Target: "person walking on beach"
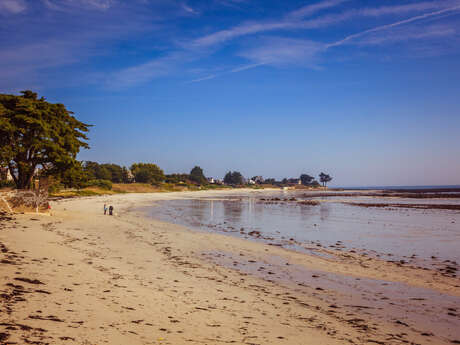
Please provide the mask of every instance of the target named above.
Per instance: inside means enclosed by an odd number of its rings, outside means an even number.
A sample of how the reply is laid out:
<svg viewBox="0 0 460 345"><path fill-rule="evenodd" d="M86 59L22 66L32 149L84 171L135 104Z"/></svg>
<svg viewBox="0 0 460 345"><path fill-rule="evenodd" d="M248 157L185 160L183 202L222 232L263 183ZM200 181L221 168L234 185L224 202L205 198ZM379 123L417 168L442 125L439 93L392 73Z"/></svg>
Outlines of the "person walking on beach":
<svg viewBox="0 0 460 345"><path fill-rule="evenodd" d="M113 209L114 209L112 205L109 207L109 215L113 215Z"/></svg>
<svg viewBox="0 0 460 345"><path fill-rule="evenodd" d="M108 205L104 204L104 215L106 215L107 211L107 206Z"/></svg>

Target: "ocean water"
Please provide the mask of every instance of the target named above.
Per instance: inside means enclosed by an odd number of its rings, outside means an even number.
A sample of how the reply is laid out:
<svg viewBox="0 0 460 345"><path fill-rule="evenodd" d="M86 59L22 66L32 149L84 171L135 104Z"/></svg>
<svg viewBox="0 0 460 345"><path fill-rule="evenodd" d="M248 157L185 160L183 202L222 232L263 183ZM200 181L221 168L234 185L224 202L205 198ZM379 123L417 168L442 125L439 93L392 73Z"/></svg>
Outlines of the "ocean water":
<svg viewBox="0 0 460 345"><path fill-rule="evenodd" d="M280 192L267 193L267 192L243 193L226 197L181 199L164 201L143 209L145 213L154 218L164 221L184 225L194 230L224 233L253 240L274 243L293 250L304 250L318 244L324 248L331 248L343 250L352 250L387 259L410 259L420 265L434 265L445 260L460 262L460 210L361 207L346 204L350 202L371 203L460 204L460 199L412 199L372 197L342 197L339 192L337 196L316 198L320 205L302 205L296 202L307 199L302 191ZM288 199L296 197L297 201L268 202L261 200L273 198ZM260 237L248 234L255 231L260 233Z"/></svg>
<svg viewBox="0 0 460 345"><path fill-rule="evenodd" d="M418 186L358 186L352 187L348 186L342 187L343 186L333 187L334 188L344 189L363 190L412 190L423 189L427 190L432 189L459 189L460 191L460 185L420 185Z"/></svg>

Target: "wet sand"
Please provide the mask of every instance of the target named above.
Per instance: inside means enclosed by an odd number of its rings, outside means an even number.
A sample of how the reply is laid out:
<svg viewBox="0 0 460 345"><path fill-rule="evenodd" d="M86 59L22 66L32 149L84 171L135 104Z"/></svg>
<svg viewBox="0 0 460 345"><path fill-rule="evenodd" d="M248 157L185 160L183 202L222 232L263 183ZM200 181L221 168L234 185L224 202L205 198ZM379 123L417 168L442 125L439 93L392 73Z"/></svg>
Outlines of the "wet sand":
<svg viewBox="0 0 460 345"><path fill-rule="evenodd" d="M352 251L390 261L404 261L412 265L440 269L443 263L454 261L460 262L460 253L457 246L460 241L460 214L458 210L448 208L453 205L460 208L460 199L455 200L440 198L417 200L402 197L370 196L368 192L348 194L331 193L321 198L313 198L300 191L285 192L275 191L262 194L255 192L251 193L208 198L198 196L188 199L169 200L158 202L141 210L153 218L172 223L180 224L198 231L218 232L233 236L281 246L285 248L313 254L319 254L313 248L318 246L343 251ZM316 192L322 196L325 192ZM396 204L400 207L389 207Z"/></svg>
<svg viewBox="0 0 460 345"><path fill-rule="evenodd" d="M185 198L198 193L170 193L166 194L132 194L58 201L52 204L53 216L18 215L11 219L2 219L0 225L0 293L0 344L300 344L447 344L460 343L460 278L433 269L419 268L403 262L389 262L358 253L340 250L340 243L334 248L314 247L316 255L298 252L267 243L260 243L216 233L194 232L182 226L149 219L136 210L141 206L165 199ZM103 216L101 211L104 201L114 205L116 217ZM199 196L221 197L229 192L198 192ZM456 271L457 263L444 263Z"/></svg>

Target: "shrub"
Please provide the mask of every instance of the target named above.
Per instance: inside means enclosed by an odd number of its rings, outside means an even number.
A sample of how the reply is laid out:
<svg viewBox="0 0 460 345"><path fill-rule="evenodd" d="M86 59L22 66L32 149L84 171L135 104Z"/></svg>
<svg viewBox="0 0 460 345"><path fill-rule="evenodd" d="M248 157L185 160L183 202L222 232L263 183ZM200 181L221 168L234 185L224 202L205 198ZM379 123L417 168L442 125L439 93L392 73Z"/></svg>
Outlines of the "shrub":
<svg viewBox="0 0 460 345"><path fill-rule="evenodd" d="M98 179L94 179L96 180L89 180L85 185L85 187L88 187L93 186L108 190L111 190L112 188L112 182L108 180Z"/></svg>
<svg viewBox="0 0 460 345"><path fill-rule="evenodd" d="M14 181L12 181L0 180L0 188L11 187L15 187Z"/></svg>
<svg viewBox="0 0 460 345"><path fill-rule="evenodd" d="M52 194L56 193L63 189L63 185L59 183L55 183L51 184L48 188L48 192Z"/></svg>

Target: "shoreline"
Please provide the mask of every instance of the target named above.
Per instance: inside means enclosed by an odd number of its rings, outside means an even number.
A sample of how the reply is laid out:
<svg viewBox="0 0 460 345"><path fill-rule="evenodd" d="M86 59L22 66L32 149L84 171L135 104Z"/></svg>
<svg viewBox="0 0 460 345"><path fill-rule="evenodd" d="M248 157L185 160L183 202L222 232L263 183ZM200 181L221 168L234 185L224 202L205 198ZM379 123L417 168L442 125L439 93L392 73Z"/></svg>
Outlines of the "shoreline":
<svg viewBox="0 0 460 345"><path fill-rule="evenodd" d="M304 344L309 341L318 344L368 343L399 344L407 341L420 344L451 344L460 338L458 331L460 320L456 305L460 299L459 279L442 276L431 270L416 269L354 254L329 251L333 257L320 257L219 234L195 232L184 227L147 218L132 209L152 202L172 198L186 198L197 194L210 196L233 193L229 190L151 194L129 194L61 200L53 203L53 216L16 215L13 220L3 222L0 231L1 259L11 261L1 265L3 308L0 330L3 343L37 341L42 344L91 344L95 343L124 344ZM116 217L102 216L100 207L106 199L115 205Z"/></svg>

